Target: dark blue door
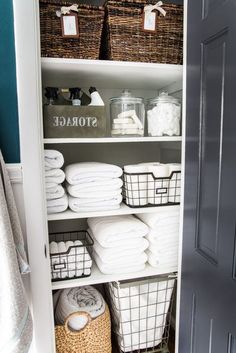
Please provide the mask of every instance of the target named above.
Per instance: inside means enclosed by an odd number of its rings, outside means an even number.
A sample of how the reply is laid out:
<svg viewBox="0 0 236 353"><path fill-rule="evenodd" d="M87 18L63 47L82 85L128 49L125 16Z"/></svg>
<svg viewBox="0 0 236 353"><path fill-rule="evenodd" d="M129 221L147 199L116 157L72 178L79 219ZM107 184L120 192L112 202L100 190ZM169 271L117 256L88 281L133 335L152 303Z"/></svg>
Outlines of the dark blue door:
<svg viewBox="0 0 236 353"><path fill-rule="evenodd" d="M236 205L236 0L188 0L187 66L186 152L185 195L182 276L179 353L236 353L236 262L235 239Z"/></svg>

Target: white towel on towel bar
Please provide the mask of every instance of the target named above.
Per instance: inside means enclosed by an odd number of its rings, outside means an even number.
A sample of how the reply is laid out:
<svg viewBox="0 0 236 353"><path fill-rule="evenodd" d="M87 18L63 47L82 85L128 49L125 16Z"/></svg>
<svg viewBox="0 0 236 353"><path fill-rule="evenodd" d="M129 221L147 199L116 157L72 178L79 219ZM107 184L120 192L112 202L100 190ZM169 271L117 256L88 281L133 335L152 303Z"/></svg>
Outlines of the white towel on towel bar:
<svg viewBox="0 0 236 353"><path fill-rule="evenodd" d="M93 255L94 259L100 271L105 274L115 274L128 273L137 272L141 271L145 269L145 264L147 260L147 258L146 254L143 254L138 260L136 257L136 260L132 262L127 263L123 262L123 264L118 264L120 265L114 264L108 264L103 262L95 251L94 250Z"/></svg>
<svg viewBox="0 0 236 353"><path fill-rule="evenodd" d="M67 195L64 195L63 197L56 199L51 200L47 200L47 213L50 214L64 212L68 207L68 199Z"/></svg>
<svg viewBox="0 0 236 353"><path fill-rule="evenodd" d="M102 180L89 182L87 183L82 183L74 185L71 185L67 183L67 190L70 195L74 197L80 197L81 195L81 190L83 193L87 192L91 193L99 191L100 192L105 192L117 190L121 188L123 184L123 182L120 178L116 178L114 179Z"/></svg>
<svg viewBox="0 0 236 353"><path fill-rule="evenodd" d="M118 178L122 176L122 170L119 166L104 163L94 162L80 162L82 163L77 163L69 165L65 168L66 179L69 184L74 185L81 183L86 183L98 177L104 180L107 179Z"/></svg>
<svg viewBox="0 0 236 353"><path fill-rule="evenodd" d="M55 186L50 188L46 188L46 199L49 200L60 198L65 194L65 190L61 185L57 185Z"/></svg>
<svg viewBox="0 0 236 353"><path fill-rule="evenodd" d="M121 194L117 194L117 196L112 197L105 199L95 199L75 198L71 196L69 196L69 206L72 211L77 212L97 211L119 209L122 201L122 196Z"/></svg>
<svg viewBox="0 0 236 353"><path fill-rule="evenodd" d="M45 171L45 175L46 189L48 188L47 184L50 183L60 184L64 182L65 178L65 173L60 169L52 169Z"/></svg>
<svg viewBox="0 0 236 353"><path fill-rule="evenodd" d="M137 238L141 238L147 235L149 228L142 222L133 216L131 215L124 215L120 216L100 217L89 218L87 222L95 238L103 247L108 248L113 248L122 244L129 240Z"/></svg>
<svg viewBox="0 0 236 353"><path fill-rule="evenodd" d="M56 150L44 150L44 154L45 170L51 169L54 168L60 168L62 167L64 163L64 159L63 154Z"/></svg>

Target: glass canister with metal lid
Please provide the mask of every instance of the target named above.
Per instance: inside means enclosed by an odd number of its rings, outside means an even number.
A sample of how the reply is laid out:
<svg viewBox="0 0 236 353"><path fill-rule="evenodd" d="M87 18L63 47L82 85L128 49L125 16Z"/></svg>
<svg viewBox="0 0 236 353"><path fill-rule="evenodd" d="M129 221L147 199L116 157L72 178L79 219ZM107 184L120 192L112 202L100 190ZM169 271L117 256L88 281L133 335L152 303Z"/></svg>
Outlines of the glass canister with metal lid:
<svg viewBox="0 0 236 353"><path fill-rule="evenodd" d="M119 137L142 136L144 135L145 113L145 109L144 102L143 98L138 98L133 96L129 90L125 89L122 93L120 97L111 98L110 101L111 130L111 135L114 137Z"/></svg>
<svg viewBox="0 0 236 353"><path fill-rule="evenodd" d="M180 106L179 100L165 92L162 92L158 97L154 98L148 100L147 109L148 133L149 136L161 136L165 135L170 136L179 136L180 134L181 104Z"/></svg>

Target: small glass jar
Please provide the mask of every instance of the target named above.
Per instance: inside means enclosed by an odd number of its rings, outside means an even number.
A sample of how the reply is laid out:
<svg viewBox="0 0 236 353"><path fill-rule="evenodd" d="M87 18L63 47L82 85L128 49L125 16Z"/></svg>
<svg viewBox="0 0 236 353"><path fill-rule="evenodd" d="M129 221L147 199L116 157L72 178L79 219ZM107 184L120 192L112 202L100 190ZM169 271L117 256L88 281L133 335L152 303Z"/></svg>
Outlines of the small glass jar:
<svg viewBox="0 0 236 353"><path fill-rule="evenodd" d="M133 96L130 91L125 89L122 93L120 97L110 98L110 106L111 128L111 135L114 137L123 137L140 136L144 136L145 113L145 109L144 102L143 98L137 98Z"/></svg>
<svg viewBox="0 0 236 353"><path fill-rule="evenodd" d="M147 109L148 133L149 136L165 136L163 135L172 136L179 136L180 134L181 105L178 100L172 96L169 96L167 92L162 92L158 97L148 100Z"/></svg>

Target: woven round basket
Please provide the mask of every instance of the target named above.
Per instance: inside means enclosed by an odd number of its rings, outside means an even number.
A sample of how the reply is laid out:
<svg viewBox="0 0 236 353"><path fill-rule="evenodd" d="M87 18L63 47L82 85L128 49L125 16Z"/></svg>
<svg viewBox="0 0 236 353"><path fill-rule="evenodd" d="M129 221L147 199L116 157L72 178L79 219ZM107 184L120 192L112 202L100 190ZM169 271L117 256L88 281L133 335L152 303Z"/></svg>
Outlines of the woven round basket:
<svg viewBox="0 0 236 353"><path fill-rule="evenodd" d="M61 18L57 17L56 12L63 6L69 6L79 1L70 2L61 0L40 0L40 18L41 40L41 53L42 57L74 58L81 59L98 59L100 52L101 37L104 20L104 8L100 7L78 4L79 11L78 12L78 18L79 38L66 38L62 36Z"/></svg>
<svg viewBox="0 0 236 353"><path fill-rule="evenodd" d="M144 31L143 26L143 14L145 5L155 4L157 0L107 0L106 5L106 14L104 36L102 43L102 47L103 58L112 60L125 61L151 62L158 63L182 64L183 56L183 6L164 2L163 9L167 12L165 17L157 13L156 31L152 33Z"/></svg>
<svg viewBox="0 0 236 353"><path fill-rule="evenodd" d="M57 353L111 353L111 330L110 315L108 306L106 304L106 308L104 313L98 317L94 319L86 312L79 312L71 314L67 319L64 325L58 325L55 327L56 345L56 349ZM82 330L78 331L73 331L70 329L68 324L71 318L77 316L86 317L88 321L86 325Z"/></svg>

